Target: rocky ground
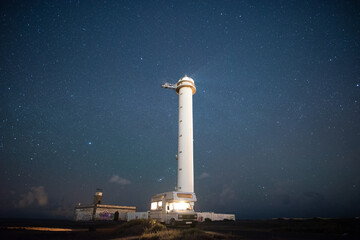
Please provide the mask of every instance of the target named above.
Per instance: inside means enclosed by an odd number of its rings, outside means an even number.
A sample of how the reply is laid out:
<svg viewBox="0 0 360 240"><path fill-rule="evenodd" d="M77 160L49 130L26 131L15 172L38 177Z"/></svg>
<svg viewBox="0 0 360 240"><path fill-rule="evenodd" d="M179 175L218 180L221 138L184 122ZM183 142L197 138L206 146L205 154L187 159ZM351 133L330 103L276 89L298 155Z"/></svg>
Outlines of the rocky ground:
<svg viewBox="0 0 360 240"><path fill-rule="evenodd" d="M237 239L331 239L360 239L360 219L317 219L285 219L263 220L240 220L233 222L213 222L199 223L196 229L181 228L171 229L167 229L157 225L141 222L135 222L131 224L126 224L118 222L78 222L58 220L32 220L4 219L0 220L0 239L141 239Z"/></svg>

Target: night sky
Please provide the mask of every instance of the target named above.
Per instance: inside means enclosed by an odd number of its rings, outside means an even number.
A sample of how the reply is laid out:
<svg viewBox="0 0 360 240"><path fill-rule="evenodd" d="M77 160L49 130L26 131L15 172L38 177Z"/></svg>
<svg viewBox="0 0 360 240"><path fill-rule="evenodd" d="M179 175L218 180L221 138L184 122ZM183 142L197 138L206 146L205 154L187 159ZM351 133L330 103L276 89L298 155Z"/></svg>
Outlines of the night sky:
<svg viewBox="0 0 360 240"><path fill-rule="evenodd" d="M55 218L71 218L73 207L79 203L91 203L96 188L104 188L104 203L136 206L139 212L149 210L151 195L172 190L176 187L178 115L178 97L175 91L160 88L164 82L174 83L186 74L194 79L198 92L193 96L194 120L194 150L196 210L233 213L240 219L287 217L360 217L360 1L55 1L1 1L0 13L0 217Z"/></svg>

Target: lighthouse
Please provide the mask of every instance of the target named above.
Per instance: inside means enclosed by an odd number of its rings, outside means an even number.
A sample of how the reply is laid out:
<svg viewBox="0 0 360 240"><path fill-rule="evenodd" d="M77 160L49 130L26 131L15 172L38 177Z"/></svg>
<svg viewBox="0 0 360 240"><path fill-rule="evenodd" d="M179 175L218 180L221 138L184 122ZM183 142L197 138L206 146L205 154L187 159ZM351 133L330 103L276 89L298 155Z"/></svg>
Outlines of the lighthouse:
<svg viewBox="0 0 360 240"><path fill-rule="evenodd" d="M175 90L179 97L179 109L178 130L178 153L176 158L178 162L177 177L177 184L176 191L172 191L156 194L151 199L151 206L149 216L153 219L173 226L180 224L195 226L197 222L197 215L194 209L195 202L197 201L196 195L194 191L194 177L193 154L193 121L192 96L196 91L195 83L193 79L185 75L175 84L164 83L161 87Z"/></svg>
<svg viewBox="0 0 360 240"><path fill-rule="evenodd" d="M194 95L196 91L195 83L193 79L185 75L184 77L179 80L176 84L170 84L166 83L161 87L165 88L174 89L179 97L179 111L178 134L178 151L177 158L178 162L177 177L177 191L182 192L194 192L194 174L193 151L193 112L192 95Z"/></svg>
<svg viewBox="0 0 360 240"><path fill-rule="evenodd" d="M207 212L203 213L194 211L195 203L197 199L194 189L194 174L193 151L193 108L192 97L196 92L195 84L193 79L185 75L175 84L164 83L161 87L175 90L179 97L179 104L178 108L179 112L178 125L178 153L176 158L178 162L177 177L177 184L176 191L163 192L152 196L149 215L150 218L173 226L179 224L195 226L198 221L198 215L202 217L199 219L203 219L211 217L212 220L219 219L224 220L225 218L235 220L235 215L231 214L215 214L212 212Z"/></svg>

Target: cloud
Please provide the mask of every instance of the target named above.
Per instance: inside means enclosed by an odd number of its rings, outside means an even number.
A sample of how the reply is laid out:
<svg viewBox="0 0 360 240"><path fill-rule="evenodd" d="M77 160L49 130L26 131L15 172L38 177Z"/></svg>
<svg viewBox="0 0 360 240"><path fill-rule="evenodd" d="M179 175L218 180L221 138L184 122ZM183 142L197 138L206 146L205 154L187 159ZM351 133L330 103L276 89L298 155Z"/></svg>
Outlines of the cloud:
<svg viewBox="0 0 360 240"><path fill-rule="evenodd" d="M50 211L51 216L62 217L68 218L72 218L74 214L73 206L71 205L66 206L62 205L61 205L57 207L57 208Z"/></svg>
<svg viewBox="0 0 360 240"><path fill-rule="evenodd" d="M48 197L46 192L43 186L39 186L37 187L32 187L30 191L27 193L21 195L21 199L19 201L17 205L20 208L24 208L31 205L35 203L36 204L39 206L45 206L48 202Z"/></svg>
<svg viewBox="0 0 360 240"><path fill-rule="evenodd" d="M115 183L121 185L127 185L132 183L128 180L121 177L117 175L113 175L110 179L109 182L111 183Z"/></svg>
<svg viewBox="0 0 360 240"><path fill-rule="evenodd" d="M237 200L236 193L233 188L229 187L231 186L224 185L224 186L221 193L220 194L219 198L221 206L222 205L227 205L232 202L236 200Z"/></svg>
<svg viewBox="0 0 360 240"><path fill-rule="evenodd" d="M323 202L324 198L320 193L316 192L304 192L303 194L305 197L307 199L314 202Z"/></svg>
<svg viewBox="0 0 360 240"><path fill-rule="evenodd" d="M207 178L211 175L208 173L204 172L198 177L198 179L202 179Z"/></svg>

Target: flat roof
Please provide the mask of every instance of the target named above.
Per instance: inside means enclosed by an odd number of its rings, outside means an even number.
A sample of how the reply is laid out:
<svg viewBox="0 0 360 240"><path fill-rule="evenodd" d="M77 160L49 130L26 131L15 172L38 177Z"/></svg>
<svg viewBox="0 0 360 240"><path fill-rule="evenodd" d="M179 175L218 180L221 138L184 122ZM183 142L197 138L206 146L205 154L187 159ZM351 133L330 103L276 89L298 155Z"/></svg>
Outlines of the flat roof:
<svg viewBox="0 0 360 240"><path fill-rule="evenodd" d="M75 209L90 208L95 208L93 207L102 208L112 208L119 209L132 210L136 210L136 207L132 206L125 206L111 205L95 204L97 205L91 204L93 205L84 205L76 206Z"/></svg>

